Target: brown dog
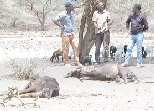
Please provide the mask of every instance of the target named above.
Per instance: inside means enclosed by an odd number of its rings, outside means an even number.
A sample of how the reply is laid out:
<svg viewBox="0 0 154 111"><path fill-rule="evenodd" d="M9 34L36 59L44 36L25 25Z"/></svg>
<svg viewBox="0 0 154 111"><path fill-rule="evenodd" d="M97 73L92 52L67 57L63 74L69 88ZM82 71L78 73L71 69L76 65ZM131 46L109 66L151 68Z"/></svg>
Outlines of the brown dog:
<svg viewBox="0 0 154 111"><path fill-rule="evenodd" d="M39 97L37 96L42 97L52 97L59 96L59 85L57 81L56 80L56 79L48 77L49 76L44 76L43 78L30 81L29 85L28 83L27 85L24 89L18 92L20 97Z"/></svg>
<svg viewBox="0 0 154 111"><path fill-rule="evenodd" d="M60 49L54 52L52 58L51 56L50 61L53 62L54 58L56 61L56 57L57 58L59 62L59 56L61 56L63 55L63 51L61 51ZM63 57L62 56L62 61L63 61Z"/></svg>
<svg viewBox="0 0 154 111"><path fill-rule="evenodd" d="M76 77L80 79L81 80L90 79L103 80L107 81L105 80L112 80L112 81L114 80L118 82L126 82L124 83L131 82L135 82L133 81L137 80L137 78L128 68L124 67L120 67L119 65L111 63L107 63L100 66L97 66L95 69L91 67L85 67L79 68L72 72L67 75L66 74L66 78L71 77ZM124 81L118 81L117 77L118 78L120 78Z"/></svg>

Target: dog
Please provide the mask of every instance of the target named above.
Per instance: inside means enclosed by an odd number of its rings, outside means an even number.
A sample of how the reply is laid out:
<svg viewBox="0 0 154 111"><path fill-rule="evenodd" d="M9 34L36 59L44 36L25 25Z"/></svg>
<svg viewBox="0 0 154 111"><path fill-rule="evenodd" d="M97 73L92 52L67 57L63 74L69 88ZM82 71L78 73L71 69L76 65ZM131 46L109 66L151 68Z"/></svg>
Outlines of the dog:
<svg viewBox="0 0 154 111"><path fill-rule="evenodd" d="M60 49L54 52L52 58L51 56L50 60L52 63L55 58L55 61L57 57L59 63L59 56L61 56L63 55L63 51L61 51ZM63 57L62 56L62 61L63 61Z"/></svg>
<svg viewBox="0 0 154 111"><path fill-rule="evenodd" d="M52 97L59 96L59 83L55 80L57 79L46 76L42 77L44 78L35 79L37 80L32 80L28 83L24 89L18 92L19 96L23 98L26 97L38 97L38 96L43 98L46 97Z"/></svg>
<svg viewBox="0 0 154 111"><path fill-rule="evenodd" d="M115 60L118 60L120 63L122 59L122 55L124 52L124 47L122 45L117 47L117 51L115 53Z"/></svg>
<svg viewBox="0 0 154 111"><path fill-rule="evenodd" d="M117 61L118 59L118 62L121 62L122 58L122 51L121 50L117 50L115 54L115 59L113 60Z"/></svg>
<svg viewBox="0 0 154 111"><path fill-rule="evenodd" d="M117 51L117 48L115 46L111 46L110 49L110 57L113 58L113 54Z"/></svg>
<svg viewBox="0 0 154 111"><path fill-rule="evenodd" d="M85 56L80 58L80 62L82 65L86 65L84 64L88 62L90 66L91 64L91 60L92 56Z"/></svg>

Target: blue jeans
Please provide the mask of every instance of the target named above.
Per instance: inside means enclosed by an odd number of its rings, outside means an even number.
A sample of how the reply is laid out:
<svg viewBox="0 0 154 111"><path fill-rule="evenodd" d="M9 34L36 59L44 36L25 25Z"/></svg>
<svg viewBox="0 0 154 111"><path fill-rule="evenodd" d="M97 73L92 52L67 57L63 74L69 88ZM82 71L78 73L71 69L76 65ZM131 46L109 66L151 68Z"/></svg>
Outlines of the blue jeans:
<svg viewBox="0 0 154 111"><path fill-rule="evenodd" d="M135 43L137 43L137 63L140 64L142 63L142 45L143 37L144 39L143 33L138 33L140 34L132 35L131 35L128 42L128 46L126 54L125 63L128 65L131 55L132 51L133 48Z"/></svg>

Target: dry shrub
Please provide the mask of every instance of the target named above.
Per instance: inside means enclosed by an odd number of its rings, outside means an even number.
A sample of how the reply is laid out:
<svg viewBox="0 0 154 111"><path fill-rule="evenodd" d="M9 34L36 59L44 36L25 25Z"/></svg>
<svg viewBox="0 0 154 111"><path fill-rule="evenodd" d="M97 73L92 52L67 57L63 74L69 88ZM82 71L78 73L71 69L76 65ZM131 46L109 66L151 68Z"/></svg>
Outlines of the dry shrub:
<svg viewBox="0 0 154 111"><path fill-rule="evenodd" d="M36 74L34 70L37 66L37 63L35 61L31 60L21 61L11 60L10 65L11 69L12 67L14 71L15 71L14 76L21 79L34 79L39 78L39 74L37 72Z"/></svg>

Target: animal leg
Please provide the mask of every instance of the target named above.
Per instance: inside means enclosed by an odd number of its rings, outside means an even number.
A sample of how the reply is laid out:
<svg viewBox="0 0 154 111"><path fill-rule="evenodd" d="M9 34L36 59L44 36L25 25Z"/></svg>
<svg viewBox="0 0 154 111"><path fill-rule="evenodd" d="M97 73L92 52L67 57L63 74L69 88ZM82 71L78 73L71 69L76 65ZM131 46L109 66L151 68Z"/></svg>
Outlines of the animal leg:
<svg viewBox="0 0 154 111"><path fill-rule="evenodd" d="M50 59L51 62L53 62L54 57L52 56Z"/></svg>
<svg viewBox="0 0 154 111"><path fill-rule="evenodd" d="M122 55L120 55L119 60L120 63L121 61Z"/></svg>
<svg viewBox="0 0 154 111"><path fill-rule="evenodd" d="M110 55L111 59L113 59L113 54L111 52Z"/></svg>
<svg viewBox="0 0 154 111"><path fill-rule="evenodd" d="M53 89L51 88L50 87L49 92L48 98L52 98L51 97L53 93Z"/></svg>
<svg viewBox="0 0 154 111"><path fill-rule="evenodd" d="M30 93L20 94L19 97L22 98L33 98L42 97L42 92L37 92L39 93Z"/></svg>
<svg viewBox="0 0 154 111"><path fill-rule="evenodd" d="M62 57L62 62L63 60L63 55Z"/></svg>
<svg viewBox="0 0 154 111"><path fill-rule="evenodd" d="M114 60L116 61L117 59L117 55L116 53Z"/></svg>
<svg viewBox="0 0 154 111"><path fill-rule="evenodd" d="M27 89L28 88L32 85L34 84L34 80L31 80L26 86L23 90Z"/></svg>
<svg viewBox="0 0 154 111"><path fill-rule="evenodd" d="M59 63L59 56L57 56L58 61Z"/></svg>
<svg viewBox="0 0 154 111"><path fill-rule="evenodd" d="M39 85L32 84L34 85L32 85L28 88L20 91L18 92L19 94L31 92L35 92L35 91L38 86Z"/></svg>
<svg viewBox="0 0 154 111"><path fill-rule="evenodd" d="M128 81L127 77L127 73L123 73L122 75L122 79L126 82L123 83L127 83Z"/></svg>
<svg viewBox="0 0 154 111"><path fill-rule="evenodd" d="M59 96L59 89L55 90L53 90L52 97L53 97Z"/></svg>
<svg viewBox="0 0 154 111"><path fill-rule="evenodd" d="M120 78L116 78L116 83L124 83L124 79Z"/></svg>
<svg viewBox="0 0 154 111"><path fill-rule="evenodd" d="M83 82L83 80L91 80L93 78L89 77L84 77L80 78L80 81Z"/></svg>

